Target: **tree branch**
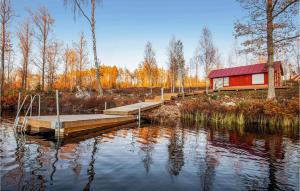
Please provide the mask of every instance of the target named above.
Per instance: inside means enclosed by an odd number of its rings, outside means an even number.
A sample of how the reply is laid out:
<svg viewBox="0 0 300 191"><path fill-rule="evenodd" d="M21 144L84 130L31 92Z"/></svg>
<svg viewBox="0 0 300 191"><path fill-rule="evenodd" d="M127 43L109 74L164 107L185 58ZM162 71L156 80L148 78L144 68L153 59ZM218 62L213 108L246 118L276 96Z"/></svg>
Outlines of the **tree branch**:
<svg viewBox="0 0 300 191"><path fill-rule="evenodd" d="M272 19L273 17L273 19L282 13L288 8L295 3L299 2L300 0L294 0L289 3L278 12L274 15L273 15Z"/></svg>
<svg viewBox="0 0 300 191"><path fill-rule="evenodd" d="M79 3L78 0L74 0L76 4L80 11L86 19L87 19L91 26L91 24L92 24L90 19L85 13Z"/></svg>
<svg viewBox="0 0 300 191"><path fill-rule="evenodd" d="M271 9L273 13L274 8L275 8L278 1L279 0L275 0L273 5Z"/></svg>
<svg viewBox="0 0 300 191"><path fill-rule="evenodd" d="M283 41L290 40L300 37L299 33L298 35L293 36L291 37L280 39L276 41L274 41L274 44L278 43Z"/></svg>

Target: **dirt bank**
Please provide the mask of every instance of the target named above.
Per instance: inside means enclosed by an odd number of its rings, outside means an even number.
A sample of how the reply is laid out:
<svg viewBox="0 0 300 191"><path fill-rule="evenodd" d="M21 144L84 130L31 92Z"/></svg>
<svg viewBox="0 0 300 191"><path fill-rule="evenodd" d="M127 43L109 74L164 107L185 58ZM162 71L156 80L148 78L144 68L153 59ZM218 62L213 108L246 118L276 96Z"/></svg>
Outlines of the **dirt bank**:
<svg viewBox="0 0 300 191"><path fill-rule="evenodd" d="M179 107L180 103L174 102L171 104L163 105L160 107L150 111L145 112L143 115L143 119L145 119L151 122L169 123L173 121L176 121L181 118L181 113L179 109Z"/></svg>

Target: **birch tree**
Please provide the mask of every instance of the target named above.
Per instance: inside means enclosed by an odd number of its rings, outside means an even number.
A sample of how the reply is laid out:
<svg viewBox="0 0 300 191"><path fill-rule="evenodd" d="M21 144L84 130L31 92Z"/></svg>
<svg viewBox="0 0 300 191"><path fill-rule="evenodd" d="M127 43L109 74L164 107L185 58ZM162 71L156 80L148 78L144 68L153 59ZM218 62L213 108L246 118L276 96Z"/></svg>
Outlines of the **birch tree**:
<svg viewBox="0 0 300 191"><path fill-rule="evenodd" d="M100 66L98 62L97 51L96 40L95 25L96 21L95 20L95 16L96 4L102 1L100 0L64 0L65 4L71 4L72 7L74 12L74 16L76 15L76 11L77 12L85 18L89 24L91 29L93 45L94 60L94 64L96 72L96 81L97 85L98 93L99 96L103 96L103 91L100 78L101 77L100 72ZM88 11L84 10L84 7L89 7L90 9L90 11Z"/></svg>
<svg viewBox="0 0 300 191"><path fill-rule="evenodd" d="M145 45L144 58L143 64L146 71L146 74L149 81L150 88L150 92L152 95L153 80L155 79L153 79L155 75L154 74L157 69L156 59L155 57L155 53L152 47L152 46L151 42L147 42L146 47Z"/></svg>
<svg viewBox="0 0 300 191"><path fill-rule="evenodd" d="M169 61L168 59L169 71L169 76L171 88L171 92L174 93L175 91L177 77L178 69L178 62L177 64L175 55L176 47L176 40L173 36L169 43L168 52Z"/></svg>
<svg viewBox="0 0 300 191"><path fill-rule="evenodd" d="M199 58L198 53L199 51L197 47L192 58L191 62L192 64L195 68L195 73L196 85L198 86L199 79L199 75L200 61L200 56Z"/></svg>
<svg viewBox="0 0 300 191"><path fill-rule="evenodd" d="M10 92L12 88L12 80L13 76L12 72L14 68L14 56L15 54L11 43L8 43L8 49L6 49L7 53L5 57L6 57L7 64L6 65L6 69L7 73L6 80L8 86L7 90ZM8 39L10 42L10 37ZM8 36L10 36L9 34Z"/></svg>
<svg viewBox="0 0 300 191"><path fill-rule="evenodd" d="M261 54L267 55L268 77L268 99L272 99L276 98L274 80L274 55L279 50L290 45L299 35L299 28L296 23L297 21L296 17L299 11L299 0L238 0L242 7L248 12L248 16L247 20L243 22L239 21L235 22L235 37L244 37L244 42L242 43L245 47L244 51L254 53L258 55Z"/></svg>
<svg viewBox="0 0 300 191"><path fill-rule="evenodd" d="M199 46L198 51L199 49L198 55L200 62L204 69L205 79L206 89L206 93L208 93L208 89L209 85L208 80L208 76L210 72L213 68L217 66L218 59L217 54L217 50L213 42L212 35L209 29L205 27L204 27L202 31L201 40L200 38Z"/></svg>
<svg viewBox="0 0 300 191"><path fill-rule="evenodd" d="M184 93L184 82L185 72L185 62L183 50L183 44L179 39L176 43L175 56L178 67L178 77L179 87L179 91L180 93Z"/></svg>

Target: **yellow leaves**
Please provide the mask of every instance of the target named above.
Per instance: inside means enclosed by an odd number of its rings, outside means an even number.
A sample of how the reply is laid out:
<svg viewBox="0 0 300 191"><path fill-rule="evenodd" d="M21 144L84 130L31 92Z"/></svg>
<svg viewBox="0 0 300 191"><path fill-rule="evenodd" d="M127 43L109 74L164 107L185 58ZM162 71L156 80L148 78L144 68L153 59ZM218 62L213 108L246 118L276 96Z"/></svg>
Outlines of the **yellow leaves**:
<svg viewBox="0 0 300 191"><path fill-rule="evenodd" d="M100 69L101 79L101 85L105 88L109 89L116 88L141 87L170 87L171 82L169 71L162 68L155 67L152 71L152 79L146 68L142 64L133 72L132 72L125 68L118 68L114 66L101 65ZM81 88L92 89L96 89L96 68L84 69L81 72L78 68L78 60L76 52L72 49L67 49L65 52L64 67L67 67L67 69L63 69L62 73L55 75L55 81L52 87L56 89L72 90L76 89L76 86L80 84ZM186 76L184 82L186 87L195 87L204 86L204 82L196 79L195 77ZM29 90L34 90L39 83L41 78L38 74L28 75ZM20 87L21 82L21 78L16 78L15 83L17 87ZM16 75L20 77L20 74ZM47 90L47 83L46 88Z"/></svg>

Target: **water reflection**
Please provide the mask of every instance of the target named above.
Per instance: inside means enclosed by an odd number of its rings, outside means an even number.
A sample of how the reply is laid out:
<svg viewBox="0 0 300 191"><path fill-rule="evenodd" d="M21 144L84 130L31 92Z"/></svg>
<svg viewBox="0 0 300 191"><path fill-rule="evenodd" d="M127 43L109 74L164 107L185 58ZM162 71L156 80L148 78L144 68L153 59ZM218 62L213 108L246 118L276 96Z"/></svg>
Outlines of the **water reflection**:
<svg viewBox="0 0 300 191"><path fill-rule="evenodd" d="M184 165L184 150L183 152L184 146L184 131L183 127L179 125L179 122L174 128L170 129L171 131L170 141L168 147L168 153L169 159L168 168L170 175L174 175L175 176L179 175L179 174L181 170Z"/></svg>
<svg viewBox="0 0 300 191"><path fill-rule="evenodd" d="M6 190L96 190L101 189L108 190L153 190L157 189L170 190L257 190L261 189L278 190L299 190L299 131L297 134L287 131L275 133L255 132L254 130L217 128L211 128L178 123L171 127L166 126L150 125L139 128L134 124L98 132L70 137L59 142L45 136L16 135L12 130L10 124L1 123L1 189Z"/></svg>
<svg viewBox="0 0 300 191"><path fill-rule="evenodd" d="M95 155L97 151L97 138L94 138L93 148L92 150L90 162L89 162L87 171L88 177L88 182L85 186L83 190L90 190L90 185L91 183L94 179L95 171L94 171Z"/></svg>

